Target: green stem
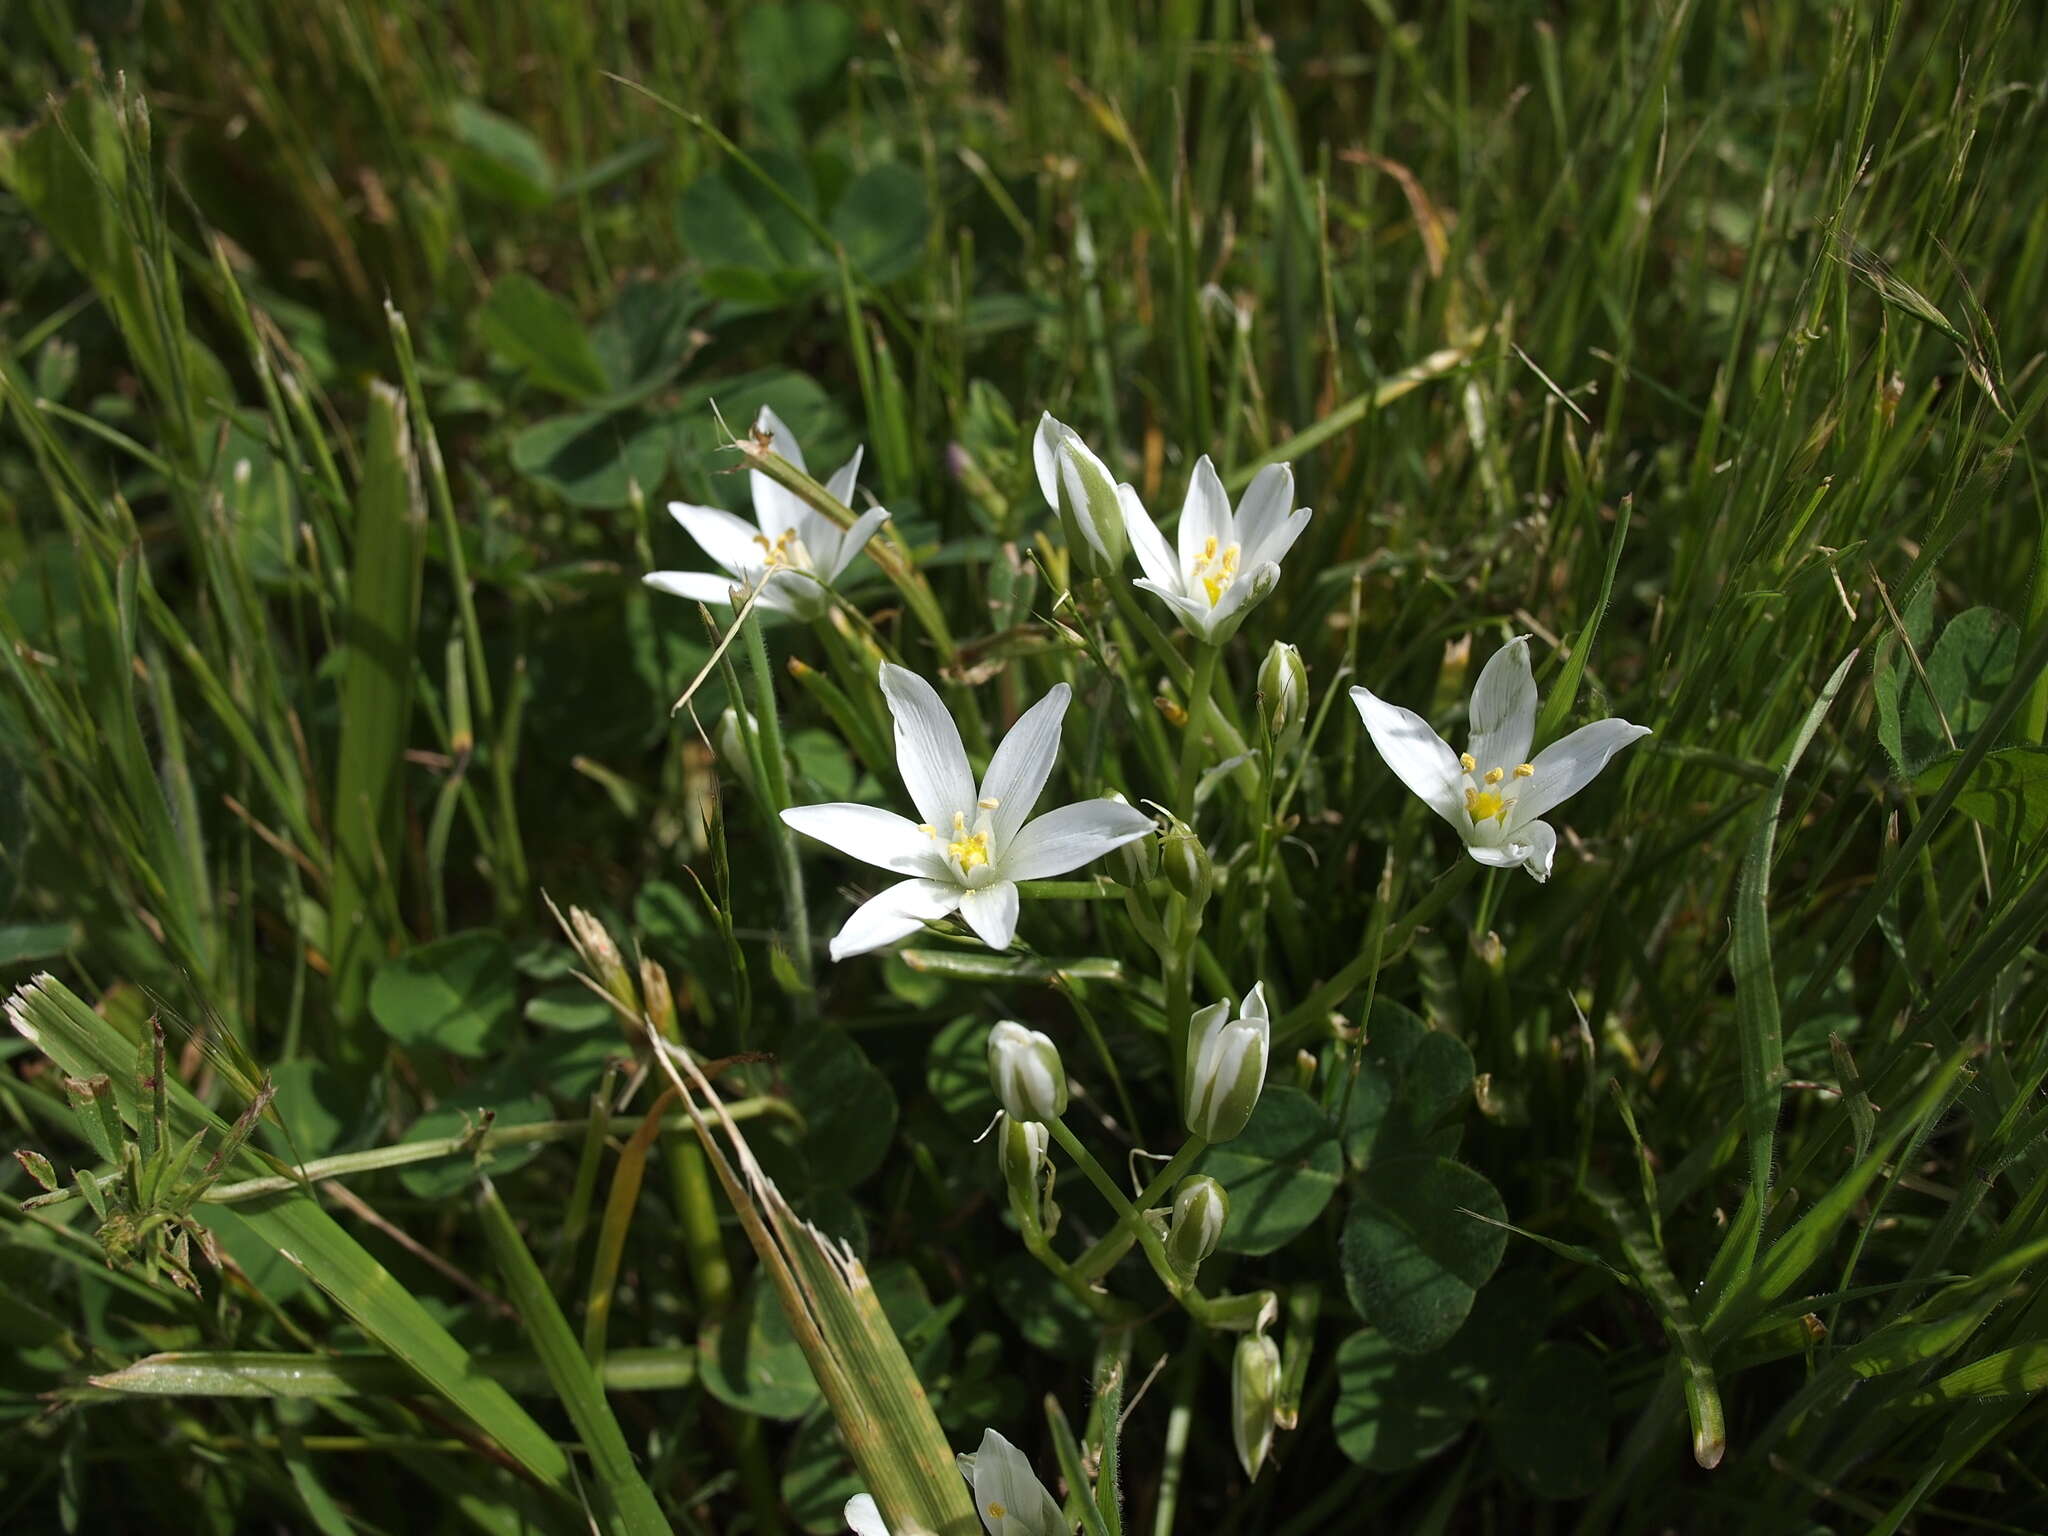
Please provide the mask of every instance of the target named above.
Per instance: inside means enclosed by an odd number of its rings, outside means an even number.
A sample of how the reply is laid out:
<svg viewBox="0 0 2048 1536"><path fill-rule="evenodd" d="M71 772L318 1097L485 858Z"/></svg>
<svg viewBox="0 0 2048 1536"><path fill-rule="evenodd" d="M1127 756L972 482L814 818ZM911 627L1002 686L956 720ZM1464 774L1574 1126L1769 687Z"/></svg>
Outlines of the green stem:
<svg viewBox="0 0 2048 1536"><path fill-rule="evenodd" d="M1139 1212L1158 1204L1172 1187L1210 1145L1200 1137L1191 1135L1149 1184L1139 1197L1135 1207ZM1117 1226L1083 1253L1072 1265L1072 1270L1085 1281L1093 1281L1109 1269L1128 1247L1125 1223L1120 1219Z"/></svg>
<svg viewBox="0 0 2048 1536"><path fill-rule="evenodd" d="M1273 1048L1278 1051L1313 1031L1332 1008L1385 965L1400 957L1419 929L1433 918L1463 889L1479 866L1467 856L1439 877L1419 904L1386 934L1381 946L1368 945L1353 961L1279 1021L1273 1032Z"/></svg>
<svg viewBox="0 0 2048 1536"><path fill-rule="evenodd" d="M798 1009L807 1018L815 1008L810 926L796 833L781 822L780 815L791 803L773 674L759 617L743 625L755 692L755 704L769 832L776 848L777 869L783 896L793 966L804 991Z"/></svg>
<svg viewBox="0 0 2048 1536"><path fill-rule="evenodd" d="M1187 715L1174 803L1176 810L1192 825L1195 817L1194 794L1202 759L1202 745L1205 735L1202 721L1212 688L1221 647L1199 641L1186 700Z"/></svg>
<svg viewBox="0 0 2048 1536"><path fill-rule="evenodd" d="M1036 880L1019 882L1017 886L1020 897L1030 899L1113 900L1125 897L1126 888L1105 877L1087 880Z"/></svg>

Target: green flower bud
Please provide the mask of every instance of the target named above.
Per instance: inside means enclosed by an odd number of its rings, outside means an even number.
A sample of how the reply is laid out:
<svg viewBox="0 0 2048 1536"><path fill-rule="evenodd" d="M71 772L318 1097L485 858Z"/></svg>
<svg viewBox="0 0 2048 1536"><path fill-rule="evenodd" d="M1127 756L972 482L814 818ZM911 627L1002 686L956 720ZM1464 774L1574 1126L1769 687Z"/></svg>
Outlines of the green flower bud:
<svg viewBox="0 0 2048 1536"><path fill-rule="evenodd" d="M1261 982L1245 998L1242 1016L1232 1021L1227 1000L1198 1011L1191 1021L1185 1067L1185 1118L1188 1131L1212 1143L1230 1140L1243 1130L1259 1100L1266 1074L1271 1027Z"/></svg>
<svg viewBox="0 0 2048 1536"><path fill-rule="evenodd" d="M1229 1202L1225 1188L1216 1180L1203 1174L1184 1178L1176 1189L1165 1240L1165 1251L1176 1270L1191 1280L1202 1262L1215 1250L1228 1218Z"/></svg>
<svg viewBox="0 0 2048 1536"><path fill-rule="evenodd" d="M1271 738L1276 755L1290 753L1299 742L1305 723L1309 699L1305 666L1296 646L1275 640L1261 665L1257 681L1262 717Z"/></svg>
<svg viewBox="0 0 2048 1536"><path fill-rule="evenodd" d="M1051 1166L1048 1159L1049 1133L1042 1123L1014 1120L1005 1114L996 1130L999 1164L1011 1205L1020 1223L1028 1228L1035 1223L1047 1236L1057 1228L1059 1210L1051 1198Z"/></svg>
<svg viewBox="0 0 2048 1536"><path fill-rule="evenodd" d="M1235 1351L1232 1374L1232 1426L1234 1442L1241 1463L1249 1477L1255 1480L1269 1452L1276 1422L1276 1409L1281 1376L1280 1352L1276 1344L1261 1332L1243 1336Z"/></svg>
<svg viewBox="0 0 2048 1536"><path fill-rule="evenodd" d="M721 714L712 737L720 760L727 765L751 795L759 796L752 771L752 762L739 726L739 715L736 709L728 707ZM758 729L753 715L749 712L746 722L751 730Z"/></svg>
<svg viewBox="0 0 2048 1536"><path fill-rule="evenodd" d="M1189 826L1174 817L1161 839L1159 851L1160 866L1171 887L1197 906L1206 904L1213 887L1213 865L1206 846Z"/></svg>
<svg viewBox="0 0 2048 1536"><path fill-rule="evenodd" d="M1054 510L1070 516L1082 543L1069 539L1070 550L1085 562L1090 552L1102 574L1114 580L1122 568L1126 547L1124 495L1136 495L1127 487L1119 486L1105 464L1072 429L1043 413L1033 441L1033 460L1043 496Z"/></svg>
<svg viewBox="0 0 2048 1536"><path fill-rule="evenodd" d="M991 1031L987 1043L987 1059L992 1087L1006 1114L1015 1121L1040 1122L1057 1119L1065 1110L1068 1100L1067 1082L1058 1050L1049 1036L1012 1021L999 1022Z"/></svg>

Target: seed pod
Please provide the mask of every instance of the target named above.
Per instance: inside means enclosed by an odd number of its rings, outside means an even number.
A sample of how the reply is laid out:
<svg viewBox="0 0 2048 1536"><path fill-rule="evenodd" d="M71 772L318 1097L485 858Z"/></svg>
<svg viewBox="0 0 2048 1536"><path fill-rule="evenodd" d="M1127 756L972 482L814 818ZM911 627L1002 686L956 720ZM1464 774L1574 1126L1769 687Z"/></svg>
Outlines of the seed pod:
<svg viewBox="0 0 2048 1536"><path fill-rule="evenodd" d="M1161 869L1172 888L1198 907L1206 903L1213 888L1213 865L1208 851L1197 834L1186 824L1174 817L1160 842L1159 857Z"/></svg>

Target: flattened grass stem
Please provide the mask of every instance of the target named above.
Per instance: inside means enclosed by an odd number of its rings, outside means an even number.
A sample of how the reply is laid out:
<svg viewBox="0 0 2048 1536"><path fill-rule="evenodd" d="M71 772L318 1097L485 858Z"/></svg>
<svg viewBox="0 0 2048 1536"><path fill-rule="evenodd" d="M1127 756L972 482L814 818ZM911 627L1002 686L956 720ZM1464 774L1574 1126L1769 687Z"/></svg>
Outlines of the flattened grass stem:
<svg viewBox="0 0 2048 1536"><path fill-rule="evenodd" d="M776 846L777 871L783 894L792 961L804 992L798 1004L801 1015L809 1017L815 1006L810 926L795 832L782 824L781 815L791 801L772 670L759 617L743 624L755 691L756 728L759 734L763 795L769 800L765 818Z"/></svg>
<svg viewBox="0 0 2048 1536"><path fill-rule="evenodd" d="M1342 970L1281 1019L1274 1029L1273 1047L1276 1053L1311 1032L1320 1018L1379 969L1401 956L1419 928L1431 920L1463 889L1480 866L1470 860L1462 858L1437 880L1419 903L1398 924L1386 932L1377 954L1371 943Z"/></svg>
<svg viewBox="0 0 2048 1536"><path fill-rule="evenodd" d="M1203 718L1212 689L1221 647L1211 643L1198 643L1186 700L1187 715L1174 802L1175 808L1192 824L1195 815L1194 796L1202 760Z"/></svg>

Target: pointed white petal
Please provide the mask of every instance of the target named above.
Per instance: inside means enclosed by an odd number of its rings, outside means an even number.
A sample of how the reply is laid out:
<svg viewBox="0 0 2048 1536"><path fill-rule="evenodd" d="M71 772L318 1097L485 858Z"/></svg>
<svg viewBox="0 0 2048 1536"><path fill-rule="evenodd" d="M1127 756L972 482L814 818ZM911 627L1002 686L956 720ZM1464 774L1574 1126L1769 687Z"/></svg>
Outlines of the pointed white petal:
<svg viewBox="0 0 2048 1536"><path fill-rule="evenodd" d="M1244 545L1240 563L1248 565L1264 562L1277 563L1284 559L1311 520L1313 512L1308 508L1297 508L1288 513L1256 546L1250 543Z"/></svg>
<svg viewBox="0 0 2048 1536"><path fill-rule="evenodd" d="M729 606L731 591L737 580L730 575L679 571L659 571L643 575L643 585L694 601L720 606Z"/></svg>
<svg viewBox="0 0 2048 1536"><path fill-rule="evenodd" d="M1476 862L1489 867L1502 868L1512 868L1521 863L1526 853L1526 846L1517 846L1511 842L1497 845L1467 844L1467 851Z"/></svg>
<svg viewBox="0 0 2048 1536"><path fill-rule="evenodd" d="M834 581L855 559L889 515L885 508L876 507L863 514L854 524L841 535L837 553L827 579Z"/></svg>
<svg viewBox="0 0 2048 1536"><path fill-rule="evenodd" d="M933 687L916 673L884 661L879 668L880 686L894 721L894 734L899 767L907 789L923 820L943 831L951 827L953 814L973 811L975 788L958 729Z"/></svg>
<svg viewBox="0 0 2048 1536"><path fill-rule="evenodd" d="M1616 753L1651 731L1616 717L1587 724L1544 749L1533 761L1534 774L1522 782L1510 816L1509 829L1516 833L1589 784Z"/></svg>
<svg viewBox="0 0 2048 1536"><path fill-rule="evenodd" d="M972 1479L976 1506L989 1536L1067 1536L1068 1530L1058 1505L1036 1477L1023 1453L993 1429L988 1429L973 1460Z"/></svg>
<svg viewBox="0 0 2048 1536"><path fill-rule="evenodd" d="M1002 880L968 891L960 898L959 915L989 948L1000 951L1008 948L1014 936L1019 912L1019 895L1016 885L1008 880Z"/></svg>
<svg viewBox="0 0 2048 1536"><path fill-rule="evenodd" d="M1528 758L1537 711L1537 695L1528 654L1528 636L1517 636L1495 652L1483 668L1471 698L1469 714L1469 750L1482 774L1495 766L1509 772Z"/></svg>
<svg viewBox="0 0 2048 1536"><path fill-rule="evenodd" d="M1178 590L1181 583L1181 572L1173 552L1133 488L1128 485L1120 485L1117 491L1124 511L1126 528L1131 544L1148 579L1162 587Z"/></svg>
<svg viewBox="0 0 2048 1536"><path fill-rule="evenodd" d="M1102 461L1078 435L1068 430L1062 438L1057 456L1061 477L1072 513L1085 538L1104 562L1111 562L1110 547L1113 538L1120 550L1123 541L1114 528L1107 531L1100 525L1105 519L1121 523L1122 507L1116 480Z"/></svg>
<svg viewBox="0 0 2048 1536"><path fill-rule="evenodd" d="M864 1493L848 1500L843 1510L843 1517L854 1536L891 1536L872 1497Z"/></svg>
<svg viewBox="0 0 2048 1536"><path fill-rule="evenodd" d="M1556 832L1546 821L1535 821L1519 829L1512 842L1523 851L1523 867L1540 883L1547 881L1552 871L1556 847Z"/></svg>
<svg viewBox="0 0 2048 1536"><path fill-rule="evenodd" d="M1151 817L1131 806L1106 799L1096 799L1060 807L1024 825L1001 854L1001 874L1006 881L1046 878L1067 873L1154 830Z"/></svg>
<svg viewBox="0 0 2048 1536"><path fill-rule="evenodd" d="M1043 496L1050 507L1057 513L1058 507L1058 479L1057 448L1062 436L1069 431L1064 424L1051 417L1049 412L1042 412L1033 440L1032 448L1034 467Z"/></svg>
<svg viewBox="0 0 2048 1536"><path fill-rule="evenodd" d="M1228 1000L1220 1000L1192 1013L1186 1047L1185 1076L1190 1084L1204 1077L1204 1060L1213 1054L1222 1031L1231 1022Z"/></svg>
<svg viewBox="0 0 2048 1536"><path fill-rule="evenodd" d="M1262 469L1251 481L1238 503L1234 521L1234 537L1241 547L1241 559L1246 563L1280 558L1280 554L1266 551L1265 543L1281 531L1293 507L1294 486L1291 465L1275 464Z"/></svg>
<svg viewBox="0 0 2048 1536"><path fill-rule="evenodd" d="M993 847L1000 855L1025 821L1044 788L1059 749L1062 722L1071 697L1071 687L1061 682L1017 720L992 756L980 787L979 800L998 802L990 813Z"/></svg>
<svg viewBox="0 0 2048 1536"><path fill-rule="evenodd" d="M672 501L668 506L670 513L713 561L738 575L758 568L764 557L760 544L756 542L757 529L722 509Z"/></svg>
<svg viewBox="0 0 2048 1536"><path fill-rule="evenodd" d="M826 484L826 489L837 500L848 507L852 507L859 472L864 456L864 444L856 447L851 457L834 472Z"/></svg>
<svg viewBox="0 0 2048 1536"><path fill-rule="evenodd" d="M1244 1000L1240 1013L1244 1019L1266 1019L1270 1017L1262 981L1255 984Z"/></svg>
<svg viewBox="0 0 2048 1536"><path fill-rule="evenodd" d="M749 484L757 525L771 544L785 531L795 530L808 547L813 547L815 531L810 525L817 515L801 498L759 471L749 471ZM800 448L794 435L771 409L764 406L756 419L755 430L772 436L771 450L800 470L807 470Z"/></svg>
<svg viewBox="0 0 2048 1536"><path fill-rule="evenodd" d="M1462 833L1467 830L1460 791L1461 775L1457 757L1417 714L1379 699L1364 687L1354 687L1349 691L1379 754L1398 778L1415 794Z"/></svg>
<svg viewBox="0 0 2048 1536"><path fill-rule="evenodd" d="M911 878L885 890L858 907L830 943L831 958L837 961L882 947L914 933L923 923L941 918L956 910L964 893L959 887L935 880Z"/></svg>
<svg viewBox="0 0 2048 1536"><path fill-rule="evenodd" d="M895 872L922 874L932 872L932 860L941 858L936 849L936 840L903 817L885 809L854 803L838 802L786 808L780 816L793 829L855 859Z"/></svg>
<svg viewBox="0 0 2048 1536"><path fill-rule="evenodd" d="M1215 538L1219 552L1231 542L1232 519L1228 497L1208 456L1204 454L1194 466L1177 530L1177 547L1180 566L1185 579L1210 538Z"/></svg>
<svg viewBox="0 0 2048 1536"><path fill-rule="evenodd" d="M1242 622L1239 614L1267 595L1278 581L1279 567L1268 562L1240 572L1220 594L1209 615L1211 634L1236 627L1233 621Z"/></svg>
<svg viewBox="0 0 2048 1536"><path fill-rule="evenodd" d="M756 418L755 431L771 435L773 451L799 469L808 473L807 465L796 436L771 408L764 404Z"/></svg>

